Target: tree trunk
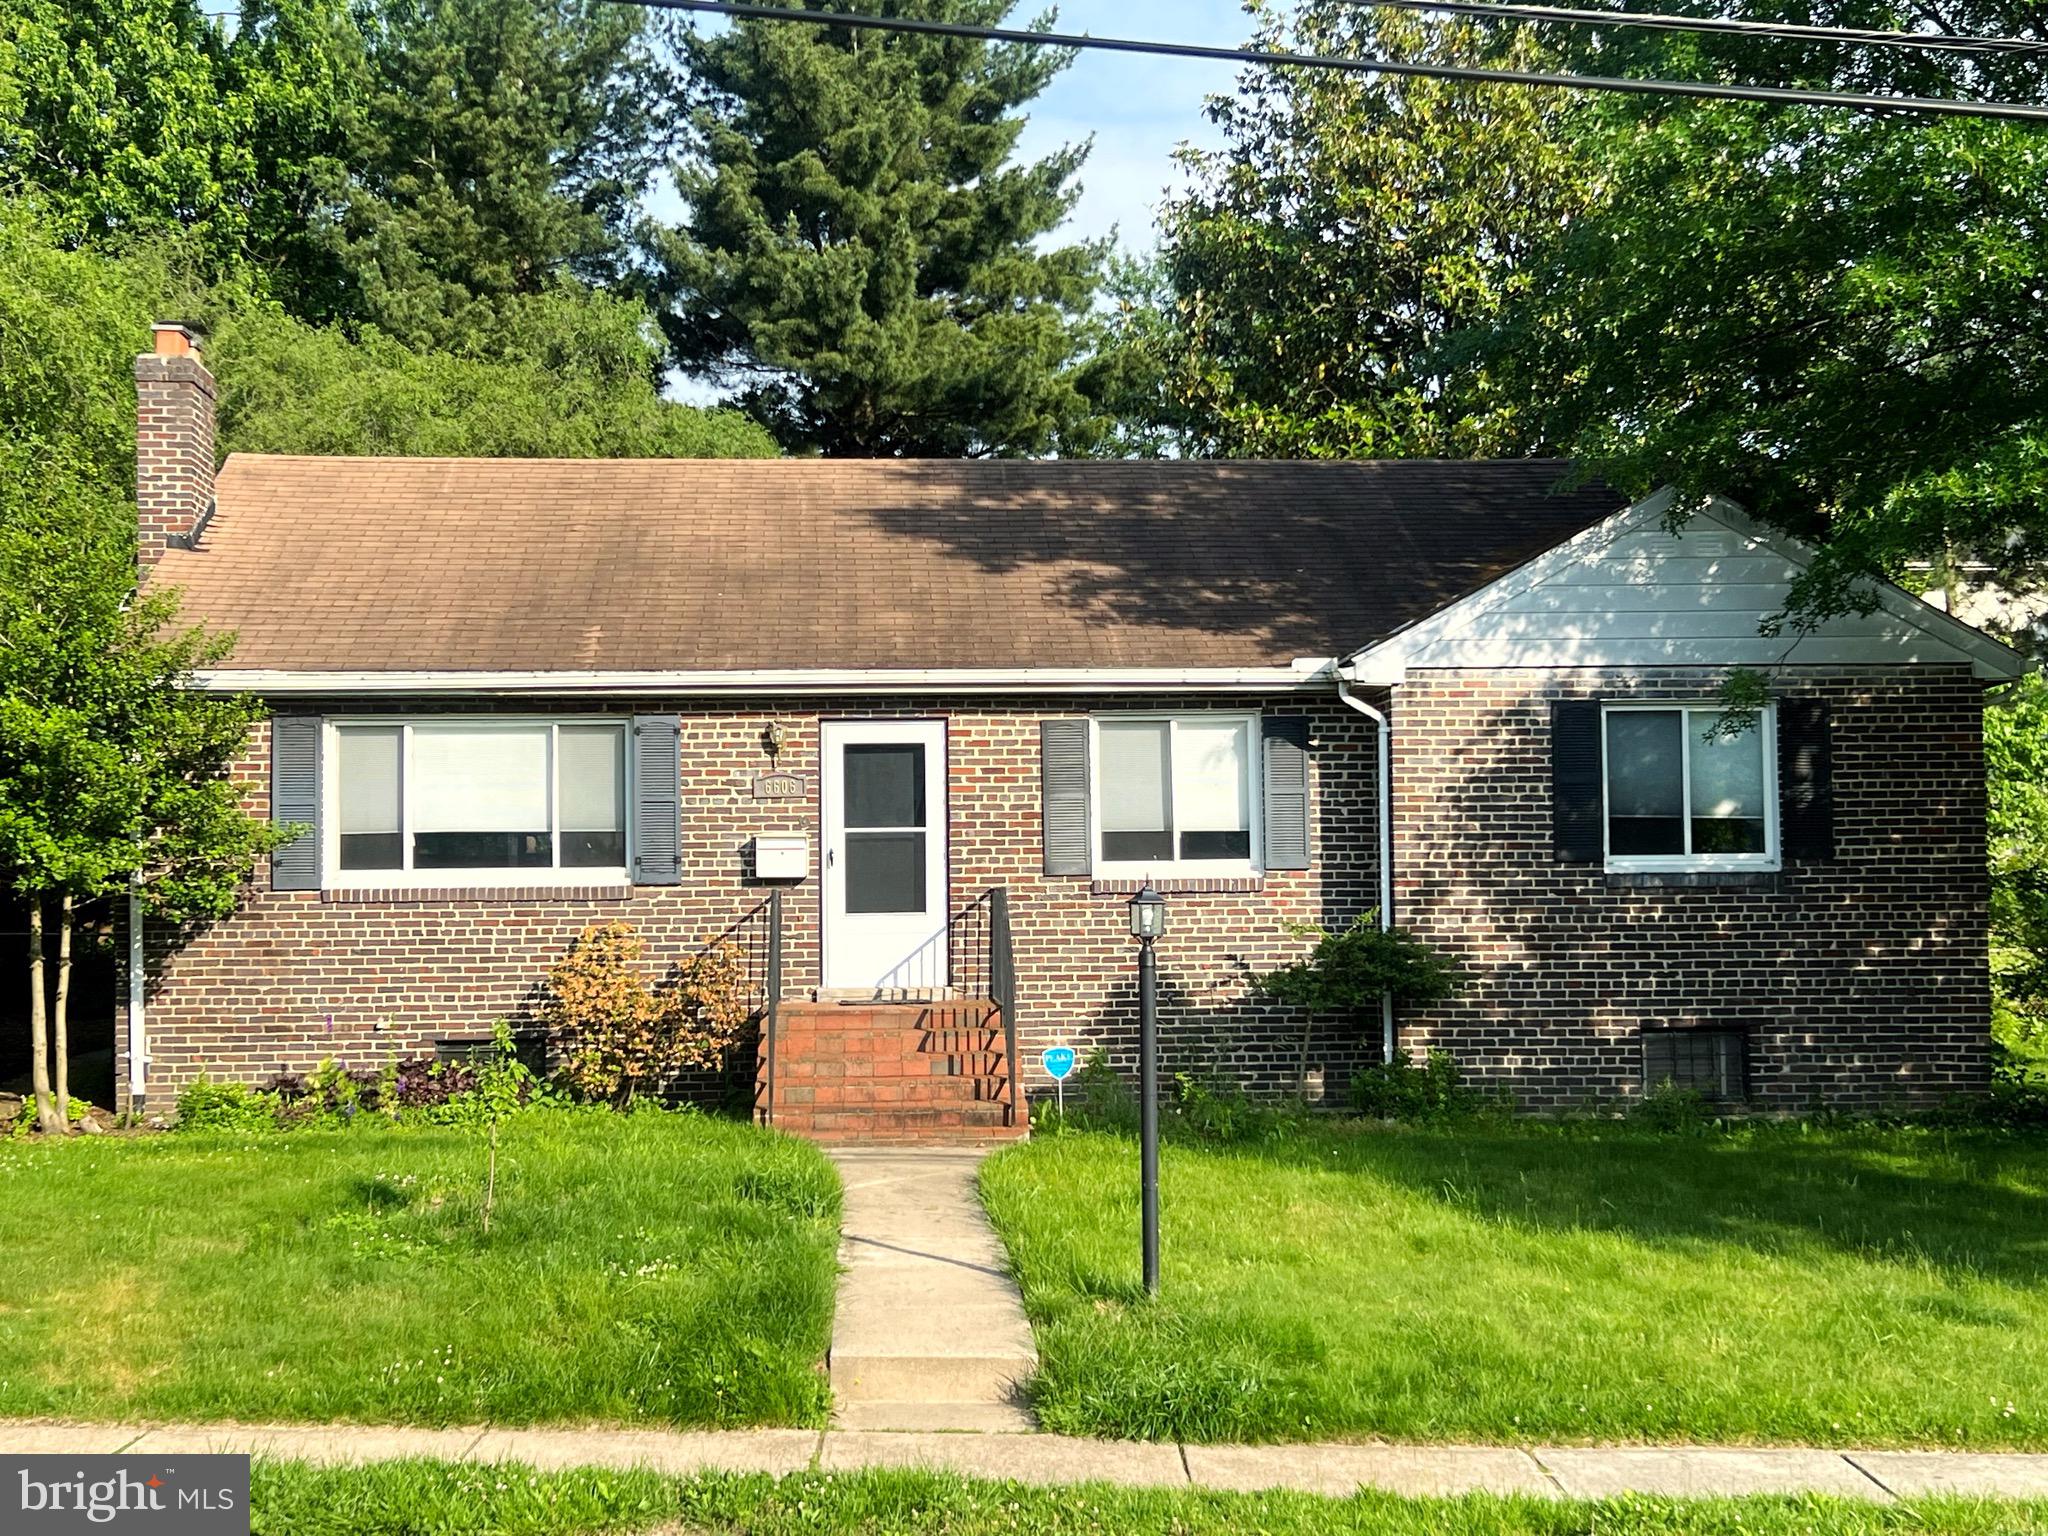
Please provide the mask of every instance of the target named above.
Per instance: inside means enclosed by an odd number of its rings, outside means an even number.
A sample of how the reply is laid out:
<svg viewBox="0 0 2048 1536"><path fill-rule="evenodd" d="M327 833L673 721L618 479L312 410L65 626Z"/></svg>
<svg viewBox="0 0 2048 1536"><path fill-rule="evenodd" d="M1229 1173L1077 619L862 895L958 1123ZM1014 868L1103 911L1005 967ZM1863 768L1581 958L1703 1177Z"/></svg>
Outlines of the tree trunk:
<svg viewBox="0 0 2048 1536"><path fill-rule="evenodd" d="M69 1053L68 1030L68 1003L71 974L74 915L73 896L67 891L60 897L56 984L52 1017L52 1042L54 1097L61 1129L68 1130L70 1097L68 1071Z"/></svg>
<svg viewBox="0 0 2048 1536"><path fill-rule="evenodd" d="M28 948L32 990L30 1020L32 1067L32 1084L38 1127L46 1133L61 1134L65 1123L63 1113L54 1106L51 1091L48 1042L48 1012L45 978L42 901L39 894L31 896L28 908Z"/></svg>
<svg viewBox="0 0 2048 1536"><path fill-rule="evenodd" d="M489 1236L495 1193L495 1178L498 1144L498 1117L494 1112L489 1125L489 1146L486 1187L482 1215L482 1233L485 1238Z"/></svg>

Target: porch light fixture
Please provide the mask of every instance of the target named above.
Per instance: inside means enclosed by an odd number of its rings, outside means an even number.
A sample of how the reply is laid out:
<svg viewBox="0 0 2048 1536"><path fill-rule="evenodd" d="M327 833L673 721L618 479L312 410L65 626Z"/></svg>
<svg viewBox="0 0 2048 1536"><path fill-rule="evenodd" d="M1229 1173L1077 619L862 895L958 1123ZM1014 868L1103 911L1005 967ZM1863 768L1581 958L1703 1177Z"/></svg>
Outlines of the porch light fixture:
<svg viewBox="0 0 2048 1536"><path fill-rule="evenodd" d="M763 730L761 738L764 749L771 759L777 758L786 740L786 731L782 723L771 721Z"/></svg>
<svg viewBox="0 0 2048 1536"><path fill-rule="evenodd" d="M1130 935L1147 945L1165 932L1166 906L1164 899L1147 881L1128 903Z"/></svg>
<svg viewBox="0 0 2048 1536"><path fill-rule="evenodd" d="M1139 953L1142 1273L1146 1294L1155 1296L1159 1289L1159 1227L1157 969L1154 942L1166 931L1165 901L1147 880L1128 904L1130 932L1140 943Z"/></svg>

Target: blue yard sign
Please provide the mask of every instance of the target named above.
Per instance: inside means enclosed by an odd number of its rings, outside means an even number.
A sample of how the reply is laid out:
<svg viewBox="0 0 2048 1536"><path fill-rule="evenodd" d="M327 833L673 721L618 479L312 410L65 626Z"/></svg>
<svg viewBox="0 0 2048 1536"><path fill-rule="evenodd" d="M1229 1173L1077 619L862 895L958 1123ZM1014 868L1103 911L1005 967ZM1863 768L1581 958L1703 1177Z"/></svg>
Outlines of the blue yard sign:
<svg viewBox="0 0 2048 1536"><path fill-rule="evenodd" d="M1064 1082L1074 1071L1076 1064L1076 1053L1071 1047L1053 1047L1042 1051L1041 1062L1043 1069L1055 1082L1057 1108L1063 1124L1064 1118Z"/></svg>

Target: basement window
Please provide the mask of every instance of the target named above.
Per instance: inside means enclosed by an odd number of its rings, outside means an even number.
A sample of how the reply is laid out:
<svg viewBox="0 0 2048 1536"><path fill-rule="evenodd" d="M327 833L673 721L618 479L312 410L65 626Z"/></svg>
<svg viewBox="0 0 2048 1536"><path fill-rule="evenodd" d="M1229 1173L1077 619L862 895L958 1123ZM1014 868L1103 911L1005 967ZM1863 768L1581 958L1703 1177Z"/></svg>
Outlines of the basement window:
<svg viewBox="0 0 2048 1536"><path fill-rule="evenodd" d="M1747 1034L1740 1029L1646 1029L1641 1035L1644 1092L1667 1086L1694 1092L1713 1102L1737 1103L1747 1096Z"/></svg>
<svg viewBox="0 0 2048 1536"><path fill-rule="evenodd" d="M588 717L565 721L484 719L333 722L330 728L328 785L329 867L339 873L335 885L547 884L623 880L626 866L626 723Z"/></svg>

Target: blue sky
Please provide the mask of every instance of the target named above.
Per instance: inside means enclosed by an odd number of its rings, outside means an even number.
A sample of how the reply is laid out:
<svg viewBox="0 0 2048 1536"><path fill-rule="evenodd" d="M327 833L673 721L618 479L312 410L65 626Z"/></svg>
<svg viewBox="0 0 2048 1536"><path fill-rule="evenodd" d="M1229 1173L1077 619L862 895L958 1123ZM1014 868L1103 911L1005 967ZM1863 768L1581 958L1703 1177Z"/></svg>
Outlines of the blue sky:
<svg viewBox="0 0 2048 1536"><path fill-rule="evenodd" d="M1163 189L1178 181L1171 155L1181 141L1212 147L1221 141L1201 110L1208 95L1230 91L1237 71L1229 64L1084 51L1029 109L1030 122L1020 142L1020 154L1034 158L1063 143L1095 136L1095 145L1081 177L1084 192L1064 234L1091 238L1108 234L1114 226L1125 248L1139 252L1152 246L1154 213ZM1226 45L1243 43L1249 26L1237 0L1060 0L1056 26L1059 31ZM1040 7L1027 3L1014 14L1021 20L1036 15Z"/></svg>

